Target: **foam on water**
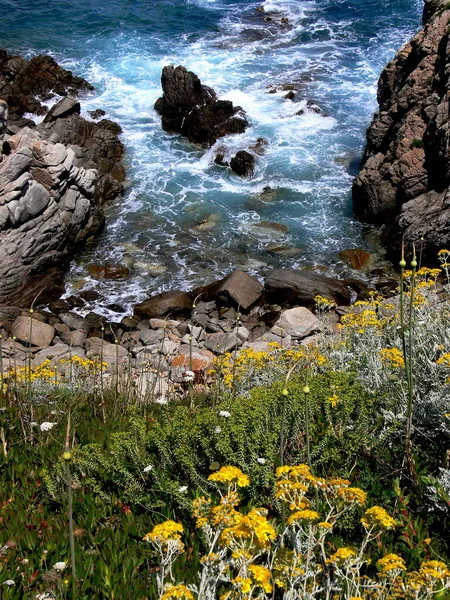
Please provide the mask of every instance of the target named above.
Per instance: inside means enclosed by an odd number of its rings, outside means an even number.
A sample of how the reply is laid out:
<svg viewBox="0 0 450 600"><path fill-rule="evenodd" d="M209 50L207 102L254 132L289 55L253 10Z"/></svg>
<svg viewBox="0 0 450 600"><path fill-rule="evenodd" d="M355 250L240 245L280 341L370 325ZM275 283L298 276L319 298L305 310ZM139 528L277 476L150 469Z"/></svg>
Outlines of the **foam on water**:
<svg viewBox="0 0 450 600"><path fill-rule="evenodd" d="M129 185L124 197L108 208L107 226L97 246L85 251L72 267L68 279L68 292L93 286L102 296L96 309L118 302L127 311L131 304L159 290L188 287L211 280L239 266L261 276L267 267L324 264L337 271L343 268L335 255L339 250L357 246L373 250L371 230L352 218L350 188L364 144L364 132L376 107L376 82L382 67L420 25L421 0L289 0L154 0L151 5L130 5L122 0L99 1L80 0L77 8L59 0L24 0L21 12L16 1L11 0L4 31L10 32L7 48L27 54L50 49L60 63L90 80L97 92L83 99L83 113L101 107L123 127ZM203 82L246 111L251 126L244 134L219 140L213 148L204 150L177 136L164 133L153 105L161 93L160 76L163 65L182 64L199 75ZM241 178L213 162L218 150L228 158L255 143L259 137L267 141L264 154L258 156L255 174L250 180ZM87 273L87 264L107 262L129 263L132 276L125 282L92 281ZM293 260L266 251L271 242L303 249L301 254ZM61 20L63 16L74 32L70 40L58 26L50 27L52 15ZM253 227L259 221L281 223L289 228L285 234L275 229ZM283 99L289 87L290 83L296 94L295 101ZM320 107L321 115L308 105L309 100ZM27 23L31 27L29 36L22 34Z"/></svg>

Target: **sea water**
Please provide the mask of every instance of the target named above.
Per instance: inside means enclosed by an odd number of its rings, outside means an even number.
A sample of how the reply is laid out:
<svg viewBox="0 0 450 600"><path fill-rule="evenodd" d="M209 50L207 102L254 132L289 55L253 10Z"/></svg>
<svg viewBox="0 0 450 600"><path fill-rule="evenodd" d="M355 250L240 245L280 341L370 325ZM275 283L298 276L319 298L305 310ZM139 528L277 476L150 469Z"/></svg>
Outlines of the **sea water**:
<svg viewBox="0 0 450 600"><path fill-rule="evenodd" d="M76 256L67 278L68 293L94 287L101 296L92 308L107 310L107 305L121 305L125 313L131 305L160 290L187 289L213 280L239 267L260 277L272 267L302 268L311 266L342 274L350 274L337 252L356 247L378 252L375 230L353 218L350 188L364 150L365 132L376 109L377 80L384 65L420 27L422 0L170 0L2 0L2 32L0 46L28 57L38 53L50 53L60 64L93 83L96 92L82 99L82 114L89 119L88 111L100 108L121 125L128 179L125 194L106 208L106 227L95 245ZM182 65L195 73L220 96L245 109L250 126L244 134L229 136L208 149L190 144L185 138L162 131L160 118L152 106L161 94L160 71L167 64ZM218 150L228 157L255 144L259 137L264 139L264 153L257 156L255 174L243 179L227 168L213 163ZM88 276L89 264L122 263L129 265L130 277L125 281L95 281ZM294 88L295 100L285 99L288 89Z"/></svg>

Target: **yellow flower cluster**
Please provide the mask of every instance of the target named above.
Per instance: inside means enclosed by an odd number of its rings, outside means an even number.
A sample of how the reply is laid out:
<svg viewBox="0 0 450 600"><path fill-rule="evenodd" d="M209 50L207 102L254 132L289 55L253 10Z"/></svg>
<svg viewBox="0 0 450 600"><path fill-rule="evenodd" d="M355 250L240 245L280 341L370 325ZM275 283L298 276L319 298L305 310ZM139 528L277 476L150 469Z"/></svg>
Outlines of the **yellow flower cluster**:
<svg viewBox="0 0 450 600"><path fill-rule="evenodd" d="M173 520L169 520L157 525L153 528L152 532L148 533L143 537L143 541L147 541L152 543L159 548L166 552L170 549L180 552L184 551L184 545L181 539L181 534L184 530L182 524L174 522Z"/></svg>
<svg viewBox="0 0 450 600"><path fill-rule="evenodd" d="M267 510L262 508L254 508L246 515L237 512L238 517L237 524L230 527L226 527L223 531L220 540L221 544L231 549L238 549L247 548L256 551L270 548L271 544L276 538L276 533L274 529L267 519Z"/></svg>
<svg viewBox="0 0 450 600"><path fill-rule="evenodd" d="M323 296L319 295L316 295L318 296L315 296L314 300L318 308L324 310L328 310L333 308L337 306L336 302L332 300L328 299Z"/></svg>
<svg viewBox="0 0 450 600"><path fill-rule="evenodd" d="M369 330L373 332L382 328L386 320L379 316L375 308L368 308L357 313L352 312L344 315L341 317L340 328L349 330L352 332L362 334Z"/></svg>
<svg viewBox="0 0 450 600"><path fill-rule="evenodd" d="M108 367L108 363L104 362L100 362L91 360L87 358L75 355L67 359L62 359L58 362L63 365L71 365L76 368L78 373L79 369L86 371L88 373L97 373L102 372Z"/></svg>
<svg viewBox="0 0 450 600"><path fill-rule="evenodd" d="M406 570L405 560L399 556L395 554L390 554L383 557L377 561L377 565L383 573L390 573L393 571L401 570L400 571Z"/></svg>
<svg viewBox="0 0 450 600"><path fill-rule="evenodd" d="M39 381L45 383L53 382L58 373L50 367L51 363L50 359L47 359L38 366L26 366L15 369L11 369L7 374L8 378L13 379L18 383L25 383Z"/></svg>
<svg viewBox="0 0 450 600"><path fill-rule="evenodd" d="M271 575L270 571L266 567L258 565L249 565L248 569L252 576L253 583L258 586L262 588L266 593L271 593L273 589L271 581Z"/></svg>
<svg viewBox="0 0 450 600"><path fill-rule="evenodd" d="M227 466L219 468L221 469L215 473L211 474L207 480L219 483L230 484L235 484L239 487L247 487L250 483L248 476L243 473L239 468L232 466Z"/></svg>
<svg viewBox="0 0 450 600"><path fill-rule="evenodd" d="M448 352L440 356L439 359L436 360L436 364L441 365L448 367L450 367L450 353Z"/></svg>
<svg viewBox="0 0 450 600"><path fill-rule="evenodd" d="M398 348L382 348L379 353L382 363L385 367L392 368L403 368L405 365L403 354Z"/></svg>
<svg viewBox="0 0 450 600"><path fill-rule="evenodd" d="M161 597L161 600L173 600L177 599L186 600L194 600L194 597L191 591L184 585L180 584L181 585L172 585L168 586L166 590Z"/></svg>
<svg viewBox="0 0 450 600"><path fill-rule="evenodd" d="M313 510L306 509L304 510L295 512L290 515L287 522L289 525L297 523L300 521L315 521L320 519L319 513Z"/></svg>
<svg viewBox="0 0 450 600"><path fill-rule="evenodd" d="M367 530L375 528L383 530L394 529L396 526L396 521L389 515L385 509L379 506L375 506L365 511L365 517L361 519L361 522Z"/></svg>
<svg viewBox="0 0 450 600"><path fill-rule="evenodd" d="M329 564L334 564L340 566L357 556L357 552L353 549L349 547L340 548L325 561Z"/></svg>

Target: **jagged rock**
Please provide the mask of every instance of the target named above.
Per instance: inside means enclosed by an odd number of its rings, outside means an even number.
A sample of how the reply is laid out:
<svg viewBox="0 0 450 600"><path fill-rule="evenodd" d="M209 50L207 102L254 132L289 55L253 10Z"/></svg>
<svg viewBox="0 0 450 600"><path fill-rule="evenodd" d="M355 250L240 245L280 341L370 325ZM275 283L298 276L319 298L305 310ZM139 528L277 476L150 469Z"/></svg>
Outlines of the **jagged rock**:
<svg viewBox="0 0 450 600"><path fill-rule="evenodd" d="M85 80L74 75L69 71L60 67L52 57L39 55L30 60L26 60L19 56L9 56L6 51L0 49L0 97L6 101L9 107L9 120L12 124L25 113L31 113L39 115L45 115L49 109L41 101L48 101L56 95L65 96L66 94L75 95L80 92L92 91L93 87Z"/></svg>
<svg viewBox="0 0 450 600"><path fill-rule="evenodd" d="M201 295L202 300L216 300L226 305L231 301L245 310L249 308L260 298L263 291L263 287L257 279L242 271L236 270L221 280L200 288L196 288L193 293L196 296Z"/></svg>
<svg viewBox="0 0 450 600"><path fill-rule="evenodd" d="M305 307L298 307L287 310L283 313L272 330L274 333L274 328L278 328L296 340L302 339L312 334L321 330L321 326L319 321L315 315Z"/></svg>
<svg viewBox="0 0 450 600"><path fill-rule="evenodd" d="M55 330L53 326L42 322L28 316L18 316L14 322L12 328L12 335L20 341L25 342L34 346L38 346L44 348L50 345L55 335Z"/></svg>
<svg viewBox="0 0 450 600"><path fill-rule="evenodd" d="M117 280L123 280L128 278L130 273L129 269L126 265L116 264L108 264L104 265L89 265L88 270L89 274L96 279Z"/></svg>
<svg viewBox="0 0 450 600"><path fill-rule="evenodd" d="M175 67L171 65L163 68L161 80L163 96L156 101L155 110L162 116L162 126L165 131L182 133L192 142L209 145L213 145L218 138L233 133L242 133L247 128L248 124L241 107L234 107L230 101L218 100L215 91L202 84L198 76L181 66Z"/></svg>
<svg viewBox="0 0 450 600"><path fill-rule="evenodd" d="M349 304L351 300L351 294L347 285L343 282L337 279L333 279L313 272L287 269L275 269L267 274L265 282L265 296L266 302L279 304L285 306L292 305L314 306L314 299L316 295L321 295L340 304Z"/></svg>
<svg viewBox="0 0 450 600"><path fill-rule="evenodd" d="M80 114L81 110L81 106L79 102L73 98L67 96L58 103L51 108L45 117L44 122L50 122L55 120L59 118L63 118L71 115L72 114Z"/></svg>
<svg viewBox="0 0 450 600"><path fill-rule="evenodd" d="M242 176L250 176L253 174L255 166L255 159L254 155L244 150L242 150L237 152L235 156L231 158L230 163L231 168L237 175Z"/></svg>
<svg viewBox="0 0 450 600"><path fill-rule="evenodd" d="M383 238L389 256L398 260L401 235L405 234L405 241L411 243L424 236L423 258L434 257L438 248L437 243L447 246L450 242L450 229L444 225L450 218L450 213L444 196L450 184L450 150L449 105L450 83L448 75L450 68L450 43L448 35L448 24L450 17L450 4L445 0L425 0L424 29L400 49L396 56L384 69L378 84L378 98L379 108L367 132L367 144L361 170L353 185L354 208L357 215L368 221L387 225Z"/></svg>

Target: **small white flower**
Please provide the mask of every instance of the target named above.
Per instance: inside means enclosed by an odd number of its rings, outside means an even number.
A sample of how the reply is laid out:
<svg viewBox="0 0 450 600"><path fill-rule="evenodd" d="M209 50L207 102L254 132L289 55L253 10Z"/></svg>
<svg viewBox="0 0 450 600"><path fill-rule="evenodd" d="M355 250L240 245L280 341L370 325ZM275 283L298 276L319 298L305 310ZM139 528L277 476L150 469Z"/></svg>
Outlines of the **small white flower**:
<svg viewBox="0 0 450 600"><path fill-rule="evenodd" d="M56 424L57 423L49 422L43 422L40 426L40 430L43 431L48 431L52 429Z"/></svg>
<svg viewBox="0 0 450 600"><path fill-rule="evenodd" d="M38 426L38 423L33 421L34 422L30 422L30 428L33 428Z"/></svg>
<svg viewBox="0 0 450 600"><path fill-rule="evenodd" d="M223 410L221 411L219 411L219 415L223 417L227 417L225 418L231 417L231 413L227 411Z"/></svg>
<svg viewBox="0 0 450 600"><path fill-rule="evenodd" d="M222 432L222 430L220 426L217 426L214 431L218 434Z"/></svg>
<svg viewBox="0 0 450 600"><path fill-rule="evenodd" d="M262 457L258 457L260 458L257 458L257 462L262 465L264 465L266 463L266 459Z"/></svg>
<svg viewBox="0 0 450 600"><path fill-rule="evenodd" d="M168 401L166 397L162 396L155 401L157 404L164 405L168 403Z"/></svg>
<svg viewBox="0 0 450 600"><path fill-rule="evenodd" d="M194 381L195 377L195 373L192 371L189 370L185 371L183 375L183 379L185 382L189 382Z"/></svg>
<svg viewBox="0 0 450 600"><path fill-rule="evenodd" d="M5 581L4 580L4 585L10 586L14 586L15 584L15 582L13 580L9 579Z"/></svg>
<svg viewBox="0 0 450 600"><path fill-rule="evenodd" d="M66 562L58 562L53 565L53 569L59 572L63 571L66 567Z"/></svg>
<svg viewBox="0 0 450 600"><path fill-rule="evenodd" d="M183 493L187 491L188 487L189 486L181 486L178 490L179 493Z"/></svg>
<svg viewBox="0 0 450 600"><path fill-rule="evenodd" d="M153 469L153 465L148 465L143 469L143 473L144 471L145 473L151 471Z"/></svg>

